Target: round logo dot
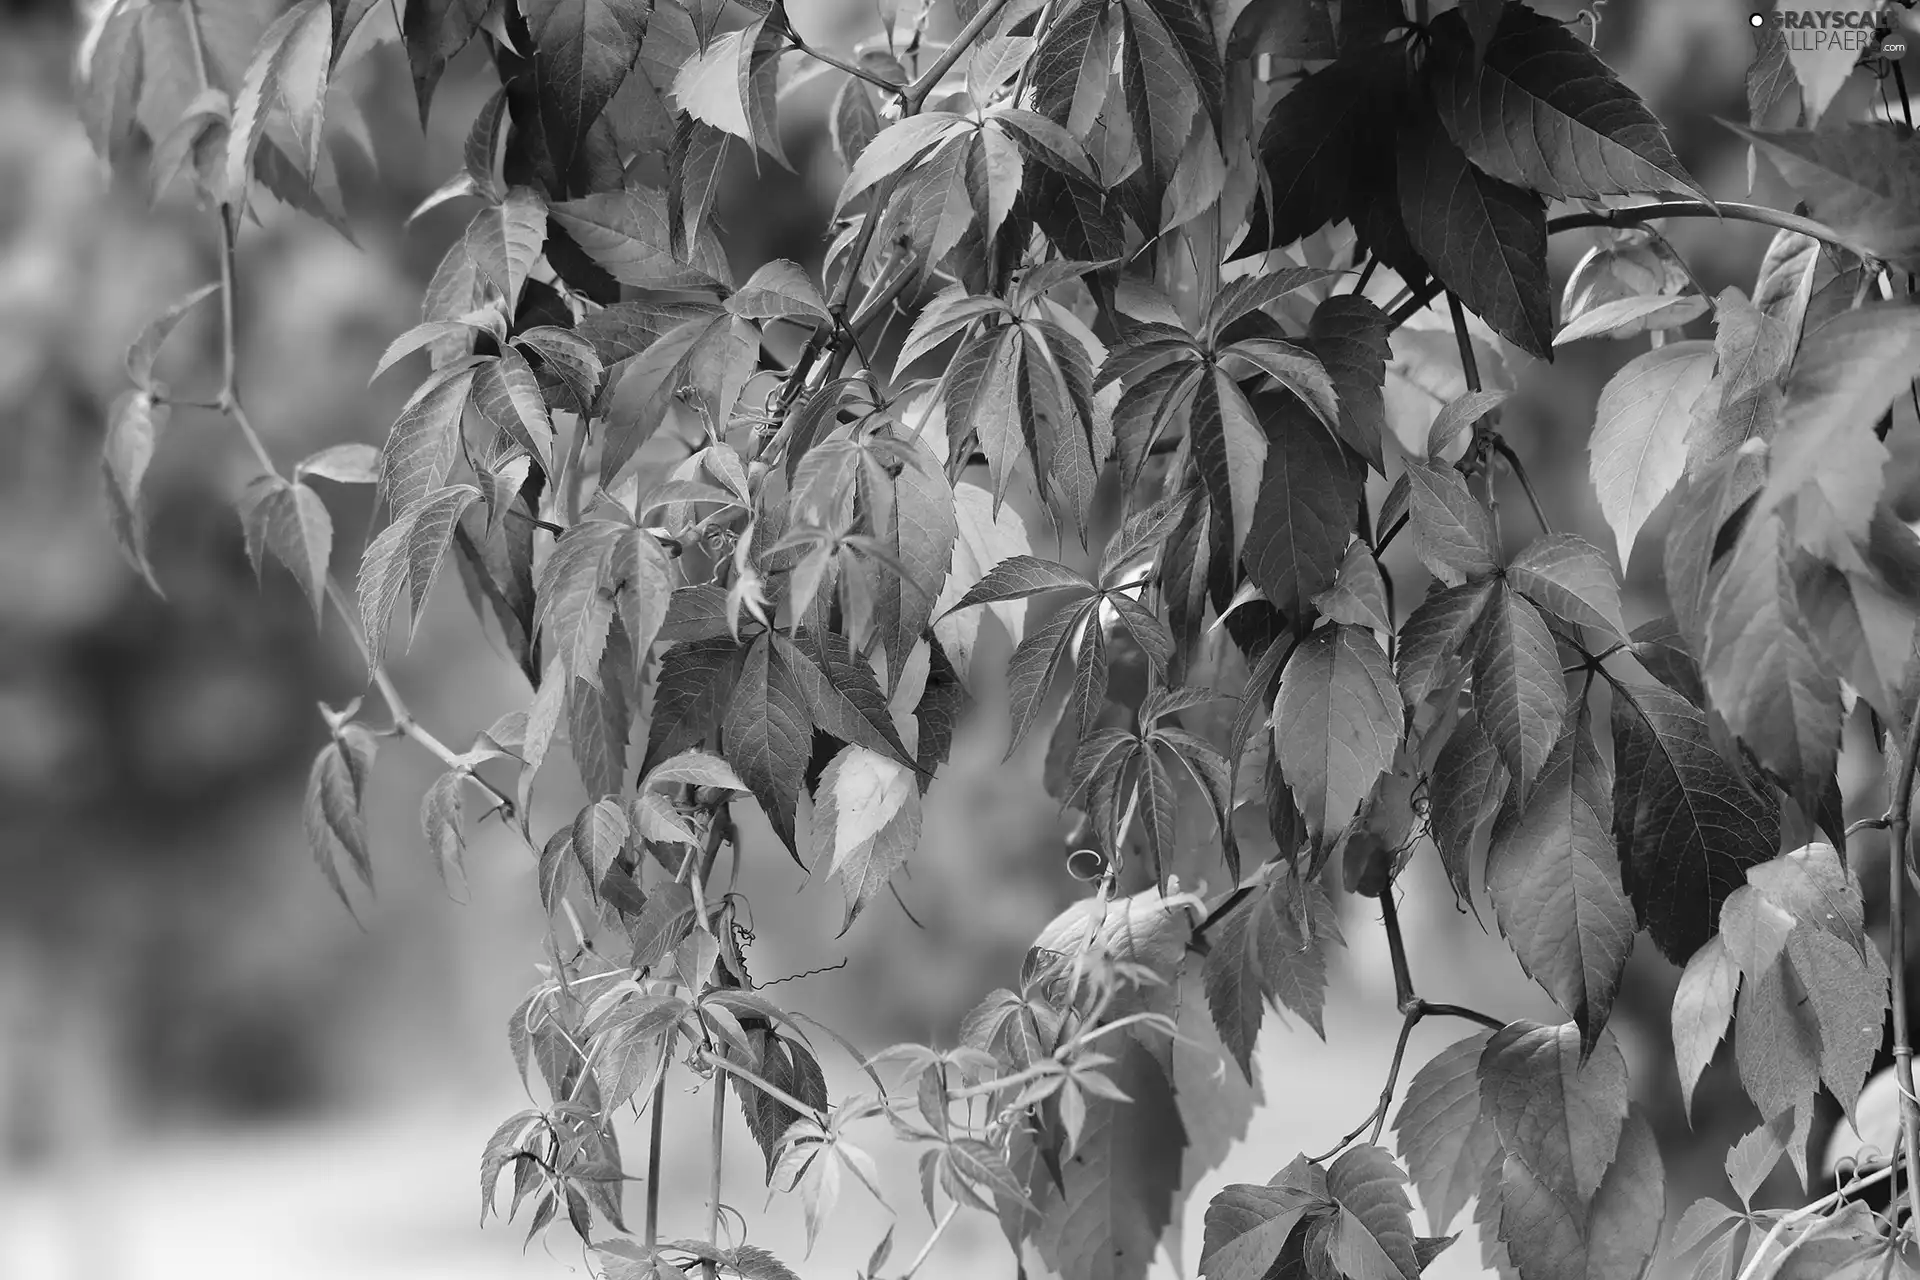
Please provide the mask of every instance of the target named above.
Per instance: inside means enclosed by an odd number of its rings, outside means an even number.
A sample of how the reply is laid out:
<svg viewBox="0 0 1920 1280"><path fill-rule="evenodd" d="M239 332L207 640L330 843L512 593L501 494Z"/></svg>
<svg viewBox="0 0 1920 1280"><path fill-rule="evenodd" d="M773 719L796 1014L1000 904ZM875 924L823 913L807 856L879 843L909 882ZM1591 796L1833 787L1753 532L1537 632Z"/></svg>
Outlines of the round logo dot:
<svg viewBox="0 0 1920 1280"><path fill-rule="evenodd" d="M1749 21L1751 26L1757 29L1764 25L1765 19L1761 13L1755 12L1750 15Z"/></svg>

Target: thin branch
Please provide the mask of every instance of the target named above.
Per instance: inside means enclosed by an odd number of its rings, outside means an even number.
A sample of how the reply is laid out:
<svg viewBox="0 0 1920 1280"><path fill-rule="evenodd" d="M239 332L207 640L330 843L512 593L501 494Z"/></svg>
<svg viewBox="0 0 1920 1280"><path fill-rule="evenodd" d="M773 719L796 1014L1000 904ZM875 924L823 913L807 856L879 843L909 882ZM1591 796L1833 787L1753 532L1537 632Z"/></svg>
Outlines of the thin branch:
<svg viewBox="0 0 1920 1280"><path fill-rule="evenodd" d="M1421 1000L1418 1005L1424 1017L1452 1017L1466 1020L1496 1031L1504 1028L1506 1023L1494 1016L1463 1006L1429 1002Z"/></svg>
<svg viewBox="0 0 1920 1280"><path fill-rule="evenodd" d="M715 1074L710 1137L711 1159L709 1189L708 1216L706 1231L707 1243L717 1249L719 1245L719 1219L720 1221L727 1078L724 1074ZM712 1259L708 1257L703 1264L706 1280L718 1280L718 1266Z"/></svg>
<svg viewBox="0 0 1920 1280"><path fill-rule="evenodd" d="M280 471L240 400L237 383L236 260L237 230L228 205L217 209L221 238L221 342L222 380L214 405L233 423L266 476L281 479ZM329 575L325 585L326 596L361 654L370 679L385 701L396 731L417 743L450 769L461 768L460 756L416 720L382 663L376 661L367 637L362 633L358 612L336 579ZM490 796L507 817L517 813L514 798L477 773L466 769L463 776Z"/></svg>
<svg viewBox="0 0 1920 1280"><path fill-rule="evenodd" d="M1698 200L1676 200L1603 210L1591 210L1568 214L1548 220L1547 227L1549 235L1577 229L1598 227L1627 228L1663 218L1718 218L1755 223L1802 234L1840 248L1849 247L1832 228L1810 218L1765 206L1738 202L1720 202L1716 205Z"/></svg>
<svg viewBox="0 0 1920 1280"><path fill-rule="evenodd" d="M1493 446L1512 469L1515 477L1527 499L1542 533L1550 535L1553 529L1528 475L1524 464L1517 453L1502 435L1494 434Z"/></svg>
<svg viewBox="0 0 1920 1280"><path fill-rule="evenodd" d="M1377 895L1382 911L1382 921L1387 937L1395 985L1396 1007L1404 1013L1412 1012L1417 1006L1418 998L1414 989L1402 931L1398 919L1392 884Z"/></svg>
<svg viewBox="0 0 1920 1280"><path fill-rule="evenodd" d="M644 1225L644 1238L648 1250L654 1249L658 1243L659 1193L663 1146L664 1115L667 1080L667 1071L664 1063L656 1082L652 1101Z"/></svg>
<svg viewBox="0 0 1920 1280"><path fill-rule="evenodd" d="M957 1214L960 1206L958 1202L954 1202L937 1222L932 1232L898 1280L910 1280L925 1263L935 1247Z"/></svg>
<svg viewBox="0 0 1920 1280"><path fill-rule="evenodd" d="M1905 930L1906 887L1905 870L1908 862L1913 788L1920 763L1920 705L1909 722L1896 787L1889 809L1889 954L1895 1071L1901 1095L1900 1106L1901 1128L1909 1163L1907 1194L1910 1223L1920 1224L1920 1177L1913 1176L1913 1163L1920 1150L1920 1102L1916 1102L1912 1064L1913 1051L1906 995L1907 956Z"/></svg>
<svg viewBox="0 0 1920 1280"><path fill-rule="evenodd" d="M980 7L947 47L922 75L906 88L902 95L911 115L918 110L946 73L1008 4L1010 0L990 0Z"/></svg>
<svg viewBox="0 0 1920 1280"><path fill-rule="evenodd" d="M704 1063L728 1075L736 1077L786 1106L797 1114L809 1117L824 1127L829 1122L829 1116L819 1108L800 1100L789 1092L773 1084L754 1072L703 1048L699 1054Z"/></svg>
<svg viewBox="0 0 1920 1280"><path fill-rule="evenodd" d="M1898 1166L1894 1161L1878 1170L1858 1179L1801 1208L1785 1214L1777 1221L1739 1275L1739 1280L1752 1280L1761 1273L1765 1257L1789 1227L1839 1205L1849 1198L1888 1179Z"/></svg>
<svg viewBox="0 0 1920 1280"><path fill-rule="evenodd" d="M830 52L809 44L795 31L789 27L785 33L793 49L887 93L904 97L907 91L907 87L849 62Z"/></svg>

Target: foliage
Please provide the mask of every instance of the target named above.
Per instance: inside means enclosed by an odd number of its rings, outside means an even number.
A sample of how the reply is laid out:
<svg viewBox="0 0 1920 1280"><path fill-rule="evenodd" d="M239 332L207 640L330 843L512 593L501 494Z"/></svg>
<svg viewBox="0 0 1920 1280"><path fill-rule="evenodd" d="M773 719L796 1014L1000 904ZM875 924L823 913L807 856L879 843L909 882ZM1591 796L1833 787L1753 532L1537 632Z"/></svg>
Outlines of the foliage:
<svg viewBox="0 0 1920 1280"><path fill-rule="evenodd" d="M449 886L461 879L470 817L519 833L556 929L541 982L509 1019L510 1051L551 1100L502 1122L481 1157L482 1208L575 1231L609 1277L792 1276L789 1265L719 1230L727 1091L814 1239L846 1194L887 1199L862 1144L877 1123L921 1151L921 1194L941 1233L962 1207L994 1214L1017 1254L1069 1279L1142 1276L1198 1177L1246 1122L1219 1088L1222 1051L1250 1083L1268 1004L1321 1030L1337 888L1377 900L1393 960L1402 1033L1378 1108L1333 1151L1221 1192L1207 1209L1202 1276L1412 1280L1472 1200L1487 1268L1523 1280L1644 1275L1661 1241L1666 1175L1607 1021L1638 934L1683 971L1673 1009L1677 1069L1689 1095L1725 1034L1762 1123L1727 1156L1742 1205L1784 1155L1800 1171L1820 1090L1853 1113L1892 1012L1903 1140L1839 1191L1793 1211L1694 1205L1666 1242L1704 1275L1885 1275L1913 1265L1915 1220L1854 1198L1898 1174L1917 1147L1905 1004L1904 876L1913 785L1920 545L1883 492L1891 409L1919 377L1920 152L1909 123L1815 121L1853 69L1760 32L1743 135L1802 194L1804 213L1706 199L1654 115L1572 27L1514 0L1404 9L1397 0L956 0L953 15L883 11L884 31L847 56L806 41L780 0L417 0L383 33L368 0L303 0L247 33L203 0L109 0L84 42L82 114L100 153L214 212L223 274L158 318L132 347L102 459L112 521L149 581L141 482L175 410L223 414L259 464L237 506L253 563L274 560L354 634L391 727L330 707L304 806L314 856L345 903L374 879L363 813L379 736L405 737L444 767L421 803L422 836ZM791 858L838 881L851 929L916 852L923 806L976 692L1004 685L1010 751L1044 734L1057 798L1087 815L1073 866L1096 890L1038 937L1015 983L984 998L952 1046L899 1045L860 1061L872 1090L832 1101L819 1054L838 1037L756 988L721 855L740 856L734 811L758 808ZM476 43L498 76L455 173L428 201L474 210L377 372L429 366L383 443L330 448L281 471L247 416L236 379L235 241L263 194L344 227L336 170L341 68L381 37L400 40L424 119L449 60ZM813 75L835 80L831 140L845 174L823 272L767 261L737 284L712 209L727 154L784 165L783 97ZM1578 340L1650 338L1600 392L1590 442L1593 483L1617 556L1552 527L1502 426L1514 365ZM1425 843L1569 1020L1545 1026L1422 998L1398 926L1395 877ZM528 685L528 701L459 751L414 719L383 665L397 615L408 638L447 564ZM1891 777L1889 961L1877 950L1837 805L1842 728L1869 724ZM706 1235L665 1241L655 1191L667 1083L679 1071L709 1081L716 1138ZM1708 297L1650 222L1716 214L1778 229L1752 289ZM188 307L219 297L225 374L212 393L183 398L154 375L166 338ZM1662 507L1669 614L1629 626L1619 577ZM327 492L369 484L383 515L344 588ZM1482 1026L1414 1072L1395 1122L1398 1157L1381 1144L1411 1030L1429 1016ZM551 833L529 825L535 777L564 742L588 802ZM1387 413L1388 360L1460 386L1429 423ZM651 1108L646 1216L630 1223L618 1112ZM1605 229L1571 274L1554 320L1548 237ZM1220 865L1178 840L1181 807L1209 816ZM875 321L914 313L892 360L871 360ZM1509 478L1538 528L1519 539L1497 500ZM981 657L984 614L1012 641L1004 672ZM1402 340L1444 294L1440 348ZM1144 697L1110 698L1123 662L1151 673ZM1197 976L1209 1028L1180 997ZM1436 1235L1416 1233L1410 1183Z"/></svg>

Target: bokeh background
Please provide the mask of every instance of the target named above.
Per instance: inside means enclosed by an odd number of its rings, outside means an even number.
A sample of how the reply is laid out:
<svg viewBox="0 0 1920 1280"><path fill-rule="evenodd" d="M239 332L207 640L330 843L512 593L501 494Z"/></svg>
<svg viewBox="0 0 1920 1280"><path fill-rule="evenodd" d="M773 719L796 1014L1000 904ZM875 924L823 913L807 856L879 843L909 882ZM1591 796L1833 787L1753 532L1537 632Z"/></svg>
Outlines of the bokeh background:
<svg viewBox="0 0 1920 1280"><path fill-rule="evenodd" d="M314 706L360 693L359 663L336 624L317 635L295 588L276 568L256 587L231 509L250 465L224 425L181 411L152 474L159 601L126 569L109 536L95 459L126 344L150 315L217 272L205 215L106 178L71 111L69 77L80 20L66 0L0 2L0 885L0 1276L10 1280L503 1277L584 1274L582 1252L563 1230L526 1248L514 1226L477 1227L474 1167L487 1134L526 1099L504 1047L504 1022L529 984L545 930L524 847L492 827L473 833L469 901L449 902L418 836L417 804L433 765L402 743L386 745L369 802L380 892L360 928L338 907L307 854L298 817L306 766L324 734ZM746 851L761 979L846 963L780 991L870 1050L900 1039L949 1038L972 1002L1013 977L1025 944L1077 891L1061 869L1062 824L1030 751L1003 767L1004 718L985 708L932 791L925 839L902 890L923 928L888 904L836 942L838 897L763 844ZM421 288L465 213L439 210L404 228L404 215L457 166L461 140L488 87L476 50L455 62L423 133L397 47L385 42L355 62L336 91L358 105L370 154L342 165L355 243L271 205L244 239L242 383L270 448L287 461L336 441L379 441L405 393L400 379L365 382L384 344L413 321ZM1246 1143L1200 1187L1189 1211L1178 1274L1192 1274L1206 1197L1226 1181L1262 1181L1300 1150L1324 1150L1372 1105L1397 1026L1380 930L1366 910L1349 910L1327 1018L1327 1042L1271 1019L1260 1057L1265 1098ZM1746 154L1712 118L1742 116L1749 10L1734 0L1609 0L1599 32L1603 53L1671 125L1680 156L1717 196L1745 195ZM1719 1061L1688 1124L1680 1110L1664 1025L1676 972L1643 947L1614 1021L1664 1144L1674 1216L1697 1194L1725 1193L1720 1154L1756 1118ZM791 173L737 156L718 213L742 271L773 255L815 264L838 175L821 124L825 93L815 84L783 108ZM1610 545L1585 479L1585 440L1600 384L1645 343L1590 343L1526 371L1507 425L1558 523ZM518 673L482 636L450 575L395 676L423 720L458 743L528 697ZM1514 1016L1552 1016L1499 940L1458 910L1426 853L1406 879L1403 912L1423 991ZM851 1190L821 1246L803 1263L798 1208L756 1186L751 1144L735 1131L727 1190L765 1244L811 1276L851 1276L888 1224L888 1212ZM1751 225L1683 222L1670 234L1708 290L1750 283L1767 235ZM663 1195L669 1224L703 1222L705 1103L675 1093ZM922 1275L1012 1276L1013 1263L990 1220L964 1215ZM926 1235L909 1154L874 1144L898 1220L896 1261ZM871 19L865 0L792 0L803 35L845 49ZM177 386L210 385L215 359L210 308L183 325L161 368ZM544 780L540 830L571 815L579 796L556 768ZM1657 610L1657 554L1631 567L1634 621ZM1898 493L1911 494L1916 430L1909 408L1895 431ZM346 558L367 516L363 494L334 506ZM1479 1275L1471 1232L1428 1274ZM1878 811L1872 763L1859 761L1849 814ZM1429 1024L1415 1037L1414 1064L1465 1028ZM1875 899L1884 851L1865 840L1855 855ZM1874 85L1859 76L1834 110L1868 111ZM1585 244L1564 236L1555 257L1562 276ZM1783 197L1763 165L1760 198ZM834 1061L836 1093L854 1073Z"/></svg>

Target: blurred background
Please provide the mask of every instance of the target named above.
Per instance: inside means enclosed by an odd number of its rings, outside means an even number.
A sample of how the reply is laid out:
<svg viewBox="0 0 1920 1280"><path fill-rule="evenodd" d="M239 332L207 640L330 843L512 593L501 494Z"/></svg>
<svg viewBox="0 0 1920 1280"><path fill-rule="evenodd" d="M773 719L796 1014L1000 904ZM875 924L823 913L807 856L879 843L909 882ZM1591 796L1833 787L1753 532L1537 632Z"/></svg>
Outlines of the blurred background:
<svg viewBox="0 0 1920 1280"><path fill-rule="evenodd" d="M71 112L69 77L80 20L67 0L0 1L0 723L0 1276L10 1280L543 1276L585 1273L582 1251L563 1229L526 1248L516 1226L477 1226L474 1167L489 1132L527 1101L504 1046L505 1021L529 984L545 930L525 848L494 826L472 831L470 901L449 902L418 836L418 799L435 770L405 743L386 742L369 802L380 893L360 928L340 909L307 854L298 813L307 764L324 737L315 701L340 705L361 691L359 662L335 624L318 636L299 593L276 567L256 587L231 503L251 474L244 450L212 416L178 412L151 477L160 601L125 567L110 537L95 458L126 345L148 317L217 273L205 215L108 180ZM1015 977L1024 946L1078 891L1061 867L1063 823L1040 787L1037 752L1001 766L1005 718L988 705L962 738L930 797L926 836L901 891L924 928L887 903L837 943L839 897L750 840L744 887L755 904L757 978L847 964L779 991L871 1051L902 1038L947 1042L974 1001ZM341 165L354 240L270 205L242 242L242 386L270 448L289 461L332 442L380 440L406 392L401 380L365 381L385 343L412 323L425 280L467 214L455 207L403 227L404 215L456 168L469 121L490 87L476 48L454 63L423 134L399 49L384 42L353 63L336 91L357 104L368 155ZM1266 1100L1245 1143L1194 1195L1177 1273L1192 1274L1206 1198L1226 1181L1262 1181L1300 1150L1323 1151L1372 1106L1397 1027L1383 943L1372 913L1350 910L1327 1013L1327 1043L1271 1018L1260 1056ZM1743 118L1749 9L1733 0L1609 1L1598 33L1603 53L1670 124L1681 158L1716 196L1745 196L1746 154L1712 117ZM1614 1022L1666 1152L1673 1215L1699 1194L1725 1194L1721 1154L1756 1118L1722 1060L1710 1072L1688 1129L1666 1045L1673 969L1642 947ZM838 174L821 121L831 84L812 84L782 107L791 173L736 155L718 214L739 270L778 255L817 265ZM1506 427L1560 524L1610 546L1587 483L1585 441L1598 388L1643 342L1588 344L1525 371ZM522 678L481 635L450 575L395 676L422 720L456 744L527 698ZM1407 877L1403 913L1423 992L1515 1016L1555 1017L1500 941L1456 909L1429 852ZM777 1196L764 1214L751 1142L735 1129L727 1190L766 1245L808 1276L850 1277L888 1225L888 1213L851 1189L820 1247L804 1262L798 1207ZM1768 236L1758 227L1673 223L1670 235L1708 291L1750 283ZM702 1222L705 1106L684 1098L671 1109L663 1201L669 1224ZM1013 1264L992 1221L965 1214L922 1275L1012 1276ZM811 41L844 49L868 29L865 0L796 0L792 18ZM184 324L160 370L175 386L209 386L216 371L211 308ZM898 1219L896 1261L926 1235L908 1152L874 1143ZM537 831L570 817L580 799L558 767L544 777ZM364 493L330 492L346 563L367 517ZM1659 611L1655 553L1633 564L1633 622ZM1894 490L1911 503L1916 425L1903 407ZM1858 758L1848 814L1879 812L1871 761ZM1428 1274L1479 1275L1472 1229ZM1427 1024L1409 1057L1416 1064L1466 1028ZM1855 853L1873 900L1883 851L1867 839ZM1869 110L1872 82L1858 75L1833 112ZM1586 244L1569 235L1554 246L1561 277ZM1783 191L1763 165L1759 198L1782 203ZM836 1095L854 1074L844 1057L831 1064Z"/></svg>

